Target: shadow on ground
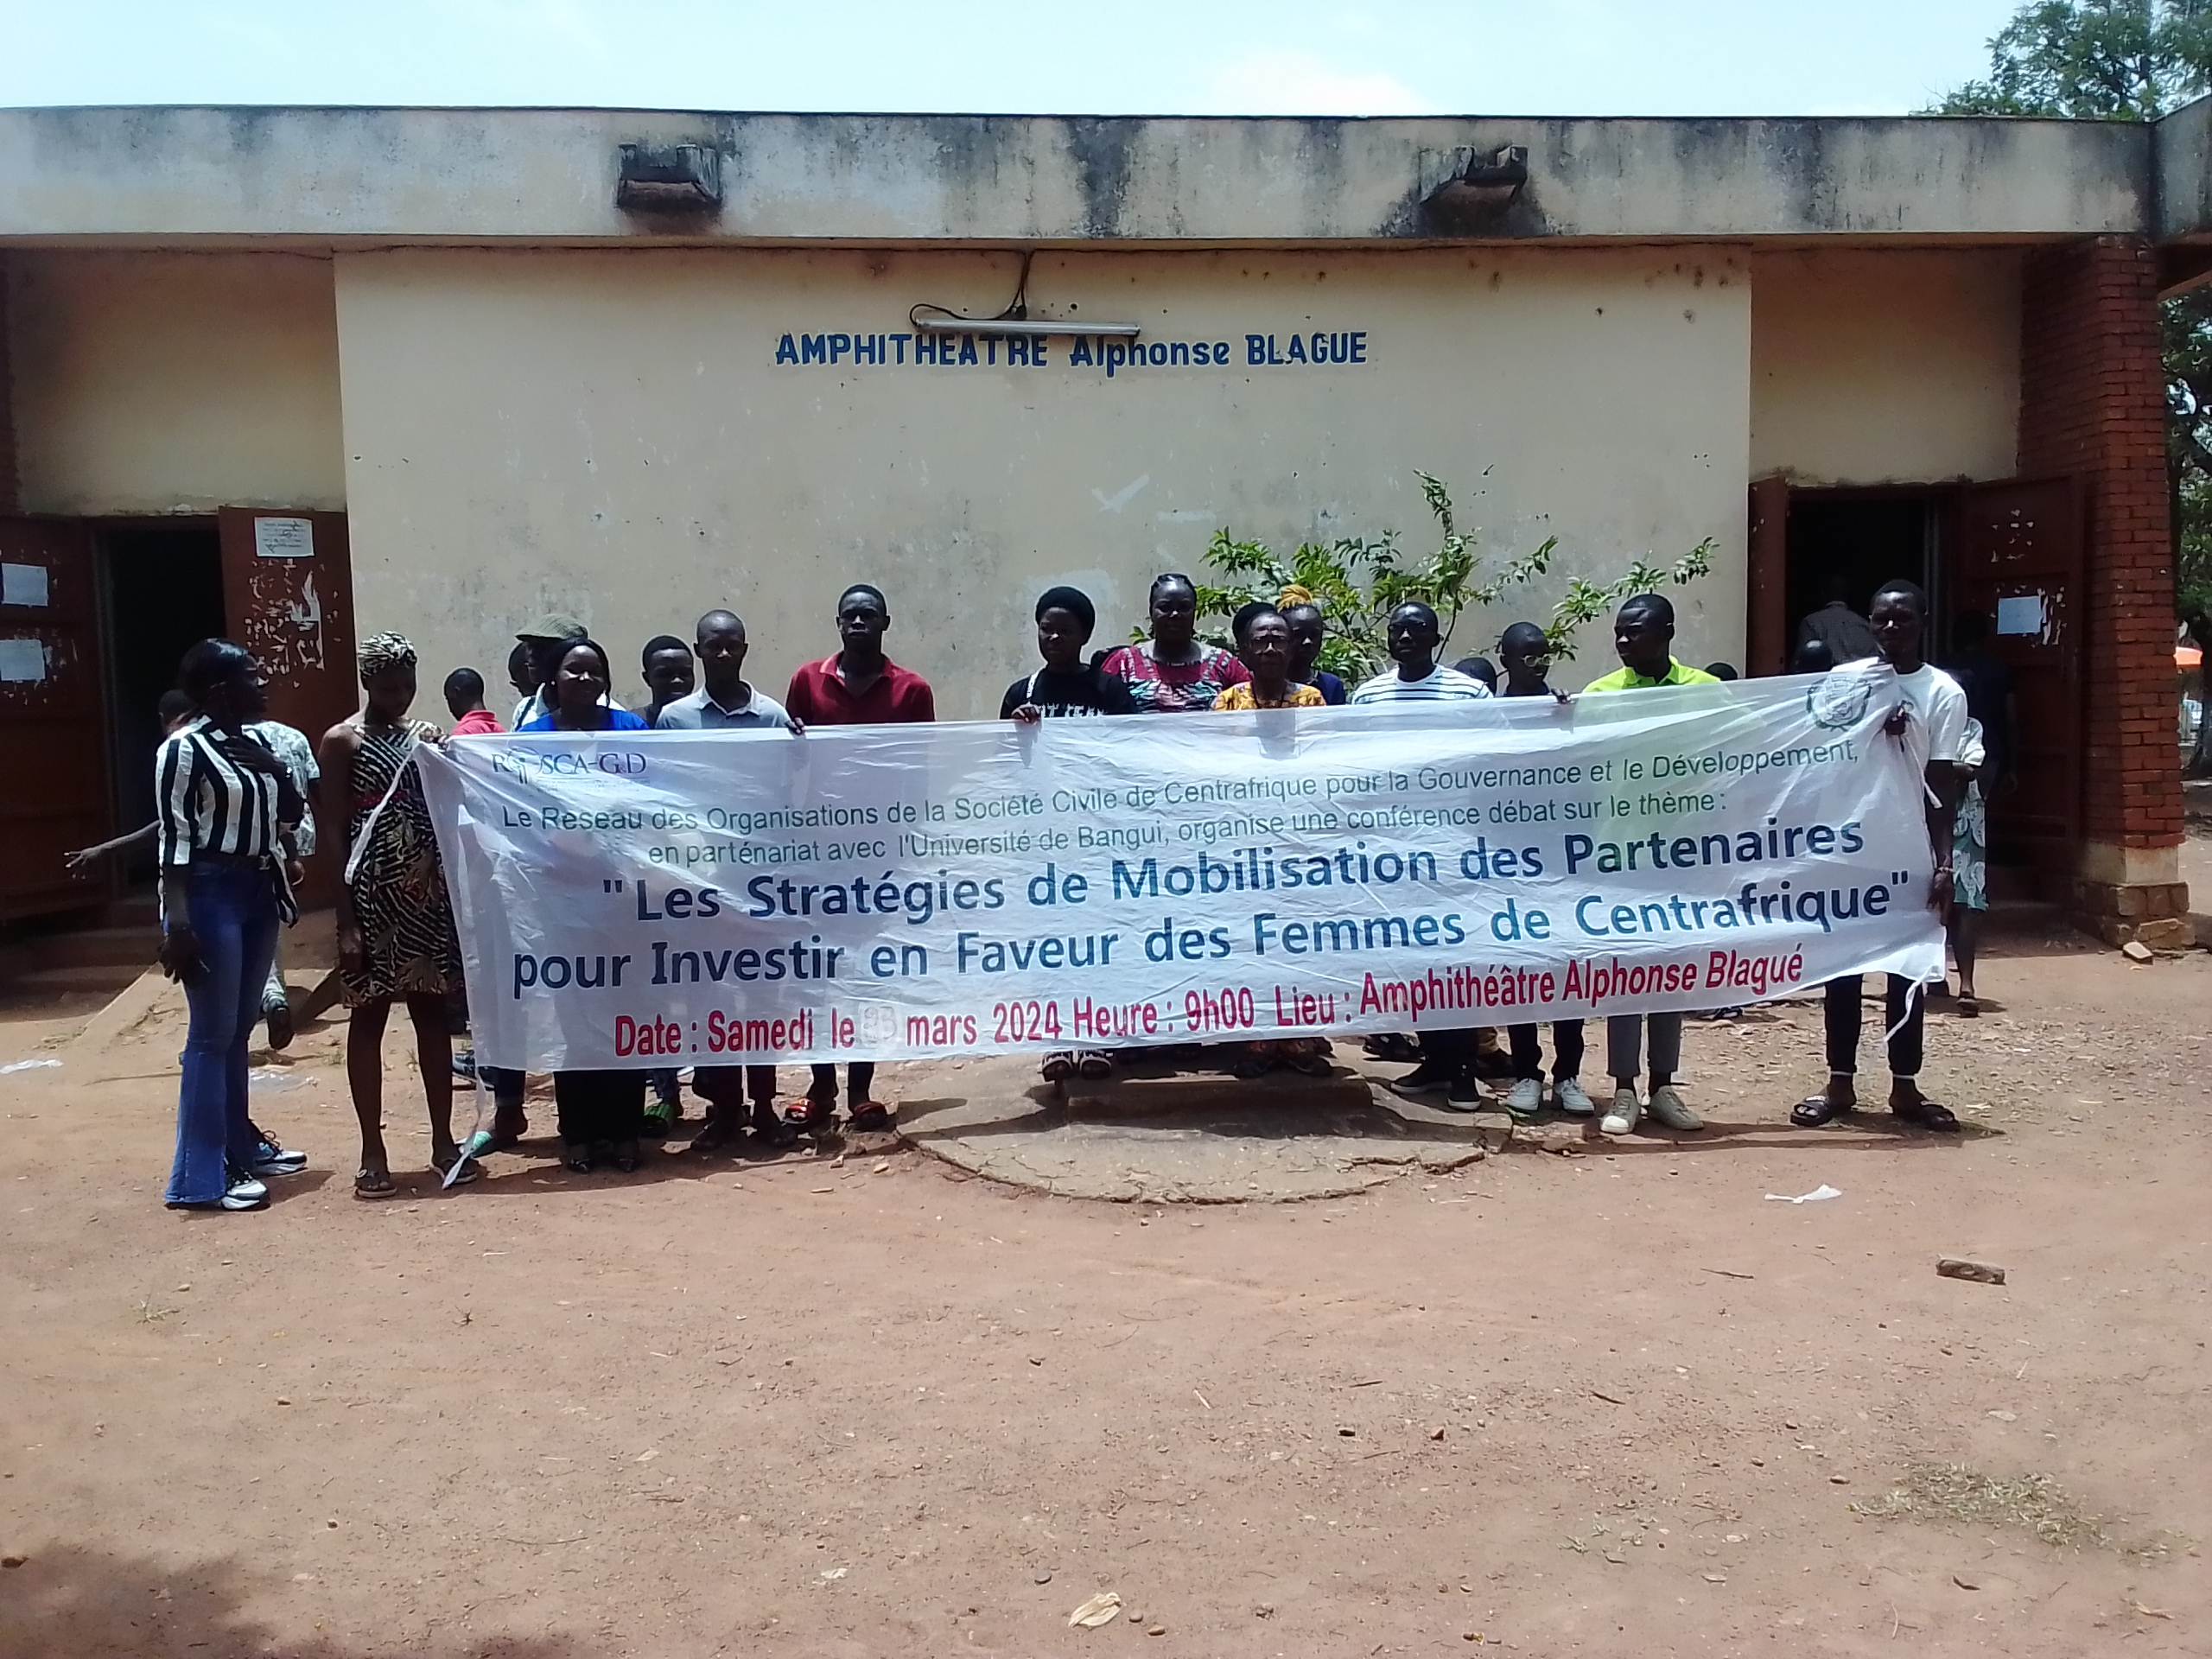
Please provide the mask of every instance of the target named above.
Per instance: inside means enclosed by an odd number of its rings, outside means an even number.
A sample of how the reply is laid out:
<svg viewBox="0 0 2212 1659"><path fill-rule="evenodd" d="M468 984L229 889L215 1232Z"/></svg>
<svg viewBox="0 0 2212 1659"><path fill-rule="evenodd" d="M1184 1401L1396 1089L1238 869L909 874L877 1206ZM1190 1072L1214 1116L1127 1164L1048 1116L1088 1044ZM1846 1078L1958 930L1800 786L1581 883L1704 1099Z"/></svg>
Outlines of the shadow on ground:
<svg viewBox="0 0 2212 1659"><path fill-rule="evenodd" d="M254 1599L295 1588L229 1559L217 1559L182 1567L72 1545L53 1545L29 1551L0 1578L0 1655L102 1656L102 1659L194 1654L225 1659L365 1659L391 1648L371 1649L317 1635L281 1634L246 1609ZM479 1637L407 1646L420 1659L575 1659L603 1649L562 1638Z"/></svg>

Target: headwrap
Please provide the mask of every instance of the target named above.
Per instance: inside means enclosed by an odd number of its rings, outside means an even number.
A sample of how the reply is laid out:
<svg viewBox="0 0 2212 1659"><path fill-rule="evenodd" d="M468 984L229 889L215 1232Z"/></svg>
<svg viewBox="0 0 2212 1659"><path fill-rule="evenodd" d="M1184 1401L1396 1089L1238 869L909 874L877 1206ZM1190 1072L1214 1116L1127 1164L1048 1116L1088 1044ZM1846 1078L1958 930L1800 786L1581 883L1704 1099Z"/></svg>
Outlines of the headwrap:
<svg viewBox="0 0 2212 1659"><path fill-rule="evenodd" d="M415 667L418 659L410 641L397 632L386 632L372 635L359 645L358 654L359 673L364 683L372 676L396 666Z"/></svg>
<svg viewBox="0 0 2212 1659"><path fill-rule="evenodd" d="M1310 589L1302 584L1294 582L1287 585L1281 589L1276 602L1276 609L1286 610L1300 606L1309 606L1314 604L1314 598Z"/></svg>
<svg viewBox="0 0 2212 1659"><path fill-rule="evenodd" d="M1087 638L1096 628L1096 607L1088 595L1072 586L1061 585L1048 588L1037 601L1034 619L1040 621L1046 612L1054 609L1066 610L1080 622Z"/></svg>

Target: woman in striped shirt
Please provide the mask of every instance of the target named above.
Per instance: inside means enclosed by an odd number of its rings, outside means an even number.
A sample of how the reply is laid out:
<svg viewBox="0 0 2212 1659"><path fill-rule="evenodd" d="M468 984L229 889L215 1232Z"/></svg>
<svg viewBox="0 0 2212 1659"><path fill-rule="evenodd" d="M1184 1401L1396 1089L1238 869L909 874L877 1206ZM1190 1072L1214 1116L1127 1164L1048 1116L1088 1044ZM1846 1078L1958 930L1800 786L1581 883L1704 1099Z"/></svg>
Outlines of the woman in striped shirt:
<svg viewBox="0 0 2212 1659"><path fill-rule="evenodd" d="M268 711L265 683L251 655L229 639L208 639L192 646L180 665L180 687L200 712L163 741L155 761L164 933L159 957L164 971L184 985L190 1015L181 1071L176 1151L166 1198L171 1207L244 1210L265 1203L267 1190L251 1173L258 1151L247 1111L247 1047L272 959L278 926L296 916L284 871L285 838L305 809L285 764L245 729Z"/></svg>

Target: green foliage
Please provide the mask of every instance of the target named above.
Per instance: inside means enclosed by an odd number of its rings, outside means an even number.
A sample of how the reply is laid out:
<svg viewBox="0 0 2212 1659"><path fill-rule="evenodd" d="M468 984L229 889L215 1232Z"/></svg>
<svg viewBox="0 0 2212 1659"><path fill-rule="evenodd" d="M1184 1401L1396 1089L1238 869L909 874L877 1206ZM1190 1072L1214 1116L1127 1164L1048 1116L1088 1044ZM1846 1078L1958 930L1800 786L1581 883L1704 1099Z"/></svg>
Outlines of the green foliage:
<svg viewBox="0 0 2212 1659"><path fill-rule="evenodd" d="M1395 531L1374 539L1343 538L1327 543L1303 543L1285 560L1260 541L1236 539L1226 528L1217 532L1208 550L1209 563L1225 578L1220 585L1200 584L1197 594L1200 618L1230 618L1249 602L1274 604L1284 588L1295 584L1310 590L1328 626L1319 667L1353 682L1379 671L1388 661L1387 620L1393 609L1412 600L1434 609L1446 642L1464 610L1487 607L1547 574L1559 542L1554 536L1484 578L1475 536L1459 529L1449 487L1431 474L1417 473L1425 502L1437 522L1440 537L1435 552L1410 563L1401 552ZM1573 576L1544 625L1556 659L1572 658L1576 629L1609 613L1615 602L1630 594L1686 584L1709 573L1713 546L1708 540L1664 568L1637 559L1622 577L1605 584ZM1230 645L1226 628L1206 636L1217 645Z"/></svg>
<svg viewBox="0 0 2212 1659"><path fill-rule="evenodd" d="M2212 86L2212 0L2036 0L2020 9L1990 44L1991 75L1957 89L1937 107L1937 113L2151 121Z"/></svg>

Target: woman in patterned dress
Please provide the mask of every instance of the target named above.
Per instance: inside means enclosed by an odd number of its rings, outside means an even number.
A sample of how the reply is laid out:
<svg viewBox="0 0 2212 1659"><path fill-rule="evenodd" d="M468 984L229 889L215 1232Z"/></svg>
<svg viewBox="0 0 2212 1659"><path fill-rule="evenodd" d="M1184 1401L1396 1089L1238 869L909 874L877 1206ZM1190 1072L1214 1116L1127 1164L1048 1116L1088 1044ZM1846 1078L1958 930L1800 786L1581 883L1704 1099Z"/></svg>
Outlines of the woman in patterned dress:
<svg viewBox="0 0 2212 1659"><path fill-rule="evenodd" d="M1197 603L1195 586L1187 575L1169 572L1154 579L1148 600L1150 639L1112 651L1101 664L1104 673L1127 682L1136 711L1142 714L1176 714L1211 710L1223 690L1251 677L1236 656L1196 638Z"/></svg>
<svg viewBox="0 0 2212 1659"><path fill-rule="evenodd" d="M1967 780L1955 820L1952 903L1948 920L1948 938L1960 979L1955 1007L1961 1018L1976 1018L1980 1013L1974 978L1980 917L1987 909L1986 798L1980 780L1988 767L1987 747L1980 721L1968 717L1955 767Z"/></svg>
<svg viewBox="0 0 2212 1659"><path fill-rule="evenodd" d="M383 632L363 643L359 661L365 708L325 734L320 753L326 824L346 823L346 834L329 837L340 878L335 885L339 970L350 1016L346 1046L348 1082L361 1132L363 1150L353 1190L359 1198L383 1198L397 1193L382 1134L382 1040L392 1002L404 1001L413 1024L432 1131L432 1164L442 1172L460 1156L452 1129L452 1081L448 999L462 983L459 945L442 862L412 755L419 742L440 741L439 728L406 717L416 693L416 652L403 635ZM461 1179L479 1178L473 1163Z"/></svg>

